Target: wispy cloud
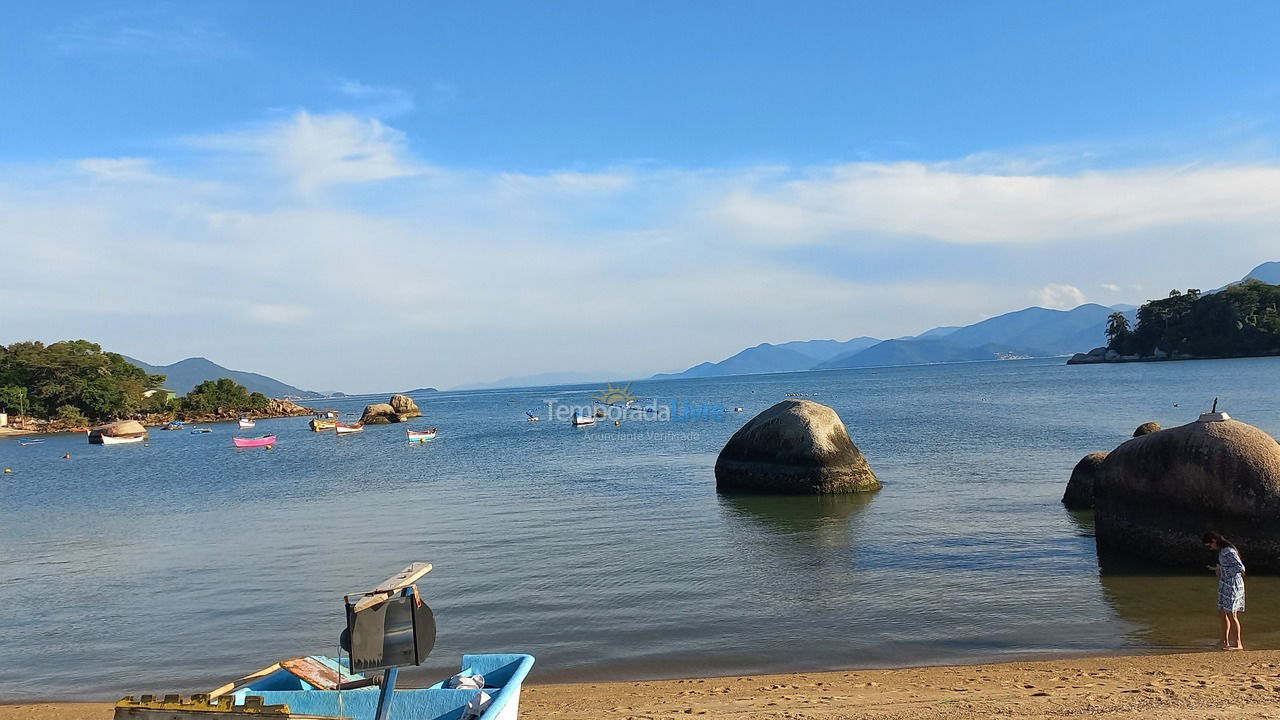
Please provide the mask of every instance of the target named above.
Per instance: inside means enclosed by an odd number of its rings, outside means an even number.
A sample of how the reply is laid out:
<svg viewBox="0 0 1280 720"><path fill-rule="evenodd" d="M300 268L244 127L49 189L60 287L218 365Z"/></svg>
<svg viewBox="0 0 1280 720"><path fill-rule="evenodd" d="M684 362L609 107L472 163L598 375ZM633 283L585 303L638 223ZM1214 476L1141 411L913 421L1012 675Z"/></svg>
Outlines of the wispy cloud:
<svg viewBox="0 0 1280 720"><path fill-rule="evenodd" d="M305 111L300 111L286 119L229 132L188 137L182 142L188 147L250 159L249 172L273 173L286 179L303 195L311 195L332 185L378 181L415 175L425 171L409 158L403 133L387 126L377 119L345 113L314 115Z"/></svg>
<svg viewBox="0 0 1280 720"><path fill-rule="evenodd" d="M199 6L188 4L173 4L160 2L141 6L107 6L72 18L48 36L48 43L54 52L68 56L81 56L103 54L126 54L163 56L167 62L195 59L210 59L245 56L246 50L210 18L199 12Z"/></svg>
<svg viewBox="0 0 1280 720"><path fill-rule="evenodd" d="M384 119L406 114L413 111L415 107L415 101L413 93L400 88L385 86L376 86L349 79L343 79L338 82L336 88L341 95L355 102L359 106L352 110L364 115Z"/></svg>
<svg viewBox="0 0 1280 720"><path fill-rule="evenodd" d="M1084 293L1078 288L1072 285L1052 283L1037 291L1033 295L1039 305L1045 308L1067 310L1077 307L1086 301Z"/></svg>

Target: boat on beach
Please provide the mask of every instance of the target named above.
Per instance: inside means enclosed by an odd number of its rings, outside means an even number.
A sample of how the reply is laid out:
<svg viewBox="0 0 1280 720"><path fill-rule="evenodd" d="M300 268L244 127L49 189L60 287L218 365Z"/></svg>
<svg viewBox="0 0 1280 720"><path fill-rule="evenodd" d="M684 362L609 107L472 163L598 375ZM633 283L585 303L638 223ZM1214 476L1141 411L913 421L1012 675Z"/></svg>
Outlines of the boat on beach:
<svg viewBox="0 0 1280 720"><path fill-rule="evenodd" d="M337 434L351 434L363 432L364 428L364 423L358 422L352 425L346 425L338 421L333 428Z"/></svg>
<svg viewBox="0 0 1280 720"><path fill-rule="evenodd" d="M437 428L433 427L423 431L406 430L408 442L425 442L434 439L437 433Z"/></svg>
<svg viewBox="0 0 1280 720"><path fill-rule="evenodd" d="M463 655L459 673L424 688L397 689L399 668L421 665L434 648L436 636L435 616L420 594L418 580L433 568L429 563L414 563L370 590L344 596L346 623L339 644L346 656L307 655L285 659L201 695L128 696L116 703L114 720L197 720L205 718L245 718L386 720L391 717L418 720L518 720L521 686L534 663L533 656L519 653Z"/></svg>
<svg viewBox="0 0 1280 720"><path fill-rule="evenodd" d="M233 437L233 442L236 448L272 447L276 443L277 437L274 435L265 435L255 438L251 438Z"/></svg>
<svg viewBox="0 0 1280 720"><path fill-rule="evenodd" d="M256 426L256 422L252 418L246 417L240 417L237 422L240 429L248 429L252 428Z"/></svg>

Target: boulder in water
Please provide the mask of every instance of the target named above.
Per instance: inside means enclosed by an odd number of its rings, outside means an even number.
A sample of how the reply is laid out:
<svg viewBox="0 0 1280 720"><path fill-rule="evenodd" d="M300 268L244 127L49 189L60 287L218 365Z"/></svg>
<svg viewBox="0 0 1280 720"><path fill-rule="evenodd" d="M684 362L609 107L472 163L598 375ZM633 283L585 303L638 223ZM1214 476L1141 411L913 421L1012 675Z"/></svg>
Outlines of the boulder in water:
<svg viewBox="0 0 1280 720"><path fill-rule="evenodd" d="M366 406L366 407L359 422L366 424L387 424L400 422L399 417L394 408L388 403L377 403Z"/></svg>
<svg viewBox="0 0 1280 720"><path fill-rule="evenodd" d="M401 421L410 419L421 416L422 414L418 406L409 396L401 394L394 394L390 399L389 403Z"/></svg>
<svg viewBox="0 0 1280 720"><path fill-rule="evenodd" d="M734 434L720 453L715 466L717 491L725 493L822 494L858 492L879 489L881 485L863 455L851 440L843 423L832 408L808 400L786 400L769 408L751 420Z"/></svg>
<svg viewBox="0 0 1280 720"><path fill-rule="evenodd" d="M1073 470L1061 502L1070 510L1085 510L1094 508L1094 491L1097 474L1102 463L1109 453L1103 452L1096 452L1087 455L1079 461Z"/></svg>
<svg viewBox="0 0 1280 720"><path fill-rule="evenodd" d="M1225 413L1206 413L1196 422L1131 439L1110 452L1099 468L1094 495L1099 553L1131 555L1169 565L1198 569L1204 566L1208 556L1199 539L1206 530L1217 530L1238 544L1250 571L1280 572L1280 460L1280 444L1263 430L1229 418Z"/></svg>

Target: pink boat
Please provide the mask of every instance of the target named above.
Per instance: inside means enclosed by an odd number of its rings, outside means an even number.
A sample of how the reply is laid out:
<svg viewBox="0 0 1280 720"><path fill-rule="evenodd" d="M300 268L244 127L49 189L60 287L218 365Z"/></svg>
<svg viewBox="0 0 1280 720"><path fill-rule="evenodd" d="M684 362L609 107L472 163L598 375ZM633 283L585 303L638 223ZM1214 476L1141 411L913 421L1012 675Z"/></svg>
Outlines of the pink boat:
<svg viewBox="0 0 1280 720"><path fill-rule="evenodd" d="M275 435L267 435L262 437L250 438L233 437L233 442L237 448L267 447L270 448L275 444L277 439Z"/></svg>

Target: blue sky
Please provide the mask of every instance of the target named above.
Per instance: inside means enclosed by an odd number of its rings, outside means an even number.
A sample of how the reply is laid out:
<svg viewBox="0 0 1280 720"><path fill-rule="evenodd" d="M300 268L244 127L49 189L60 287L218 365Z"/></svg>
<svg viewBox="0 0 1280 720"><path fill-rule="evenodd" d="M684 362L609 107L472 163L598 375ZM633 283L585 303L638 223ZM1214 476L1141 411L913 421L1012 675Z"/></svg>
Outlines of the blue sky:
<svg viewBox="0 0 1280 720"><path fill-rule="evenodd" d="M0 32L0 230L11 297L0 310L1 341L85 337L157 364L196 354L308 387L354 391L452 384L558 370L648 372L677 369L763 341L914 333L940 324L962 324L1032 304L1137 303L1175 287L1215 287L1280 254L1280 216L1278 4L1023 2L947 3L402 3L30 3L12 7ZM352 355L352 365L298 363L300 351Z"/></svg>

